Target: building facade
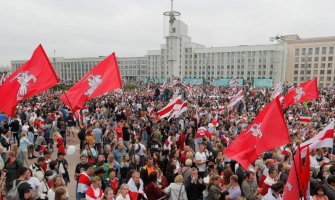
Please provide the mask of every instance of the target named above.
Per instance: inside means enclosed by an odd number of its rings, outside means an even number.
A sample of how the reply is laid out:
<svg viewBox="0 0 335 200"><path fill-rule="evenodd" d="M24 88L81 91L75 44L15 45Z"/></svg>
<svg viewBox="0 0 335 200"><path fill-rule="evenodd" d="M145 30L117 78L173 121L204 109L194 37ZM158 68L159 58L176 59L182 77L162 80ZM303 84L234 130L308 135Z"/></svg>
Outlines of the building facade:
<svg viewBox="0 0 335 200"><path fill-rule="evenodd" d="M286 76L286 80L297 84L309 80L313 78L317 78L319 87L331 87L335 86L335 64L334 57L335 37L333 37L300 38L298 35L289 35L281 38L282 42L287 44L288 48L288 62Z"/></svg>
<svg viewBox="0 0 335 200"><path fill-rule="evenodd" d="M101 61L106 57L102 56L101 57L79 58L64 58L62 57L50 58L50 61L53 66L58 77L62 80L68 80L75 81L79 80L90 70ZM129 58L117 58L118 66L120 70L120 74L124 82L128 82L143 81L147 76L147 61L146 57L131 57ZM14 71L21 66L21 65L27 61L21 60L16 61L12 61L11 64Z"/></svg>
<svg viewBox="0 0 335 200"><path fill-rule="evenodd" d="M179 19L180 13L174 10L171 5L171 11L165 12L164 14L168 21L166 29L165 39L165 43L160 45L160 49L147 51L146 55L142 57L118 57L117 60L123 82L146 81L153 81L162 83L170 81L177 78L181 80L186 79L201 79L208 83L218 79L229 79L235 77L251 83L256 79L269 79L273 82L284 81L288 81L298 84L317 76L320 87L325 87L334 86L335 80L334 55L335 37L301 38L296 35L289 35L276 38L277 43L264 45L245 45L226 47L206 47L200 44L192 42L191 38L188 34L188 27L184 22ZM57 57L50 59L60 79L77 81L105 57L79 58L69 58ZM26 61L12 61L12 69L15 70Z"/></svg>

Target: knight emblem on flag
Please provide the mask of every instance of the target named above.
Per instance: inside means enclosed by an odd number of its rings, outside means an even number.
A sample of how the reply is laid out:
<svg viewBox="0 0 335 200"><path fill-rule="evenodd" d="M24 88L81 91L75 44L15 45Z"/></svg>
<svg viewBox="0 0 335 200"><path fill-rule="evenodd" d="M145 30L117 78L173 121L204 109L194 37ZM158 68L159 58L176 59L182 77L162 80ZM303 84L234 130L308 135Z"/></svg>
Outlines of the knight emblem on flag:
<svg viewBox="0 0 335 200"><path fill-rule="evenodd" d="M92 94L96 89L102 82L102 76L100 75L90 75L86 80L85 78L85 82L87 80L90 87L84 94L88 96L91 96Z"/></svg>
<svg viewBox="0 0 335 200"><path fill-rule="evenodd" d="M254 124L253 124L246 133L247 135L250 131L251 132L253 136L258 137L261 139L262 137L262 133L260 127L261 129L261 123L257 124L258 123Z"/></svg>
<svg viewBox="0 0 335 200"><path fill-rule="evenodd" d="M29 75L27 70L23 72L19 73L11 80L11 83L14 79L18 79L17 80L20 85L20 87L17 94L17 100L22 100L27 93L28 91L28 89L29 83L32 79L35 84L37 80L37 78L33 75Z"/></svg>
<svg viewBox="0 0 335 200"><path fill-rule="evenodd" d="M295 89L296 95L294 97L294 101L296 102L300 101L301 98L304 94L305 96L305 93L303 89L304 88L298 87Z"/></svg>

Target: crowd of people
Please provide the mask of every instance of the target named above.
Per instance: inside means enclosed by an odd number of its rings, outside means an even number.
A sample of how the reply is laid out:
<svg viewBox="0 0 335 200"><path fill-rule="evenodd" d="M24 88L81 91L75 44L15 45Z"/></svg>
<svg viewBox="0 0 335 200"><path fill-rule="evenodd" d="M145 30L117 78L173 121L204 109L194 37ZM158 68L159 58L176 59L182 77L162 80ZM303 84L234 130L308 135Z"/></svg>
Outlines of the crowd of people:
<svg viewBox="0 0 335 200"><path fill-rule="evenodd" d="M59 100L61 90L50 90L20 103L13 117L0 115L1 144L0 149L1 190L2 198L18 195L20 199L58 200L69 199L69 193L75 193L76 199L113 200L155 200L159 199L180 200L280 200L293 162L293 155L297 145L311 138L321 130L331 121L335 119L335 93L333 88L320 89L320 96L317 100L294 105L283 111L288 125L291 143L285 146L264 153L247 169L242 168L237 162L225 156L224 151L270 101L273 88L254 88L250 86L236 87L216 87L209 85L187 86L177 85L160 91L160 86L155 84L143 84L134 89L113 92L89 101L79 113L74 113ZM311 161L310 182L308 193L311 199L319 200L324 199L335 200L335 149L321 148L312 151L310 157ZM164 107L170 99L178 95L188 102L188 110L179 117L168 119L157 116L157 111ZM77 166L71 166L67 161L69 142L79 143L79 148L75 153L79 153ZM231 109L226 108L230 98L238 90L243 90L244 98ZM76 191L68 191L66 186L71 182L76 182ZM204 137L196 138L197 132L205 130L209 132ZM303 115L311 118L310 122L303 122L299 120ZM291 87L285 83L284 94ZM74 176L70 175L69 171L74 171ZM149 112L152 107L156 112Z"/></svg>

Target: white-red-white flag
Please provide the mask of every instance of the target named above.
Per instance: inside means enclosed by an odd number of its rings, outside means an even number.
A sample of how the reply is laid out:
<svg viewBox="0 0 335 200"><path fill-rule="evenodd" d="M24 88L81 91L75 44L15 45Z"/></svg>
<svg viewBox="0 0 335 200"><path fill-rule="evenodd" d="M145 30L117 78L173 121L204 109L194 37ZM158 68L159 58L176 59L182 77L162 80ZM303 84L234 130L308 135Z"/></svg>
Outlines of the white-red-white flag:
<svg viewBox="0 0 335 200"><path fill-rule="evenodd" d="M275 99L276 97L280 95L280 99L282 96L283 89L282 87L282 83L280 82L278 82L275 87L274 90L271 95L271 99Z"/></svg>
<svg viewBox="0 0 335 200"><path fill-rule="evenodd" d="M152 107L147 107L147 109L149 116L152 116L154 113L154 108Z"/></svg>
<svg viewBox="0 0 335 200"><path fill-rule="evenodd" d="M160 117L160 119L170 116L170 115L174 110L176 105L176 109L178 105L180 106L182 102L181 96L179 96L177 97L176 98L171 100L170 103L163 108L157 112Z"/></svg>
<svg viewBox="0 0 335 200"><path fill-rule="evenodd" d="M244 95L242 90L241 89L238 93L231 98L228 105L227 106L228 109L233 107L240 101L244 98Z"/></svg>
<svg viewBox="0 0 335 200"><path fill-rule="evenodd" d="M170 151L172 142L171 137L171 136L169 136L165 141L163 147L164 151L165 150L169 149Z"/></svg>
<svg viewBox="0 0 335 200"><path fill-rule="evenodd" d="M312 117L306 116L300 116L299 118L299 122L307 124L307 123L311 123L312 121Z"/></svg>
<svg viewBox="0 0 335 200"><path fill-rule="evenodd" d="M304 142L300 145L301 149L301 155L304 157L306 154L306 148L308 145L310 150L327 147L330 148L334 147L333 146L334 134L334 121L333 121L329 124L321 131L314 137Z"/></svg>

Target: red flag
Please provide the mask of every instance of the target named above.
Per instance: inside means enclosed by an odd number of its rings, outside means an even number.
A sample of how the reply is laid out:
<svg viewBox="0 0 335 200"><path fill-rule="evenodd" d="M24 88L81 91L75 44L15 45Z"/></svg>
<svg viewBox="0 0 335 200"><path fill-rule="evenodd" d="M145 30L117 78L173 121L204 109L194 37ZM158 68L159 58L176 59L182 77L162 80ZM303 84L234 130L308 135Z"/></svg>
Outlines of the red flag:
<svg viewBox="0 0 335 200"><path fill-rule="evenodd" d="M283 200L300 199L300 196L303 196L305 200L309 199L308 196L307 192L310 178L310 166L309 149L307 148L308 159L306 156L306 158L304 166L304 169L302 166L300 146L299 146L294 157L294 162L291 168L287 183L284 189L283 198Z"/></svg>
<svg viewBox="0 0 335 200"><path fill-rule="evenodd" d="M300 148L299 147L294 157L294 162L291 167L290 172L287 183L286 184L284 190L283 196L283 200L291 200L295 199L299 200L301 195L300 194L300 190L299 188L301 187L299 183L299 177L301 177L302 172L302 168L300 152Z"/></svg>
<svg viewBox="0 0 335 200"><path fill-rule="evenodd" d="M122 87L122 83L115 55L113 52L111 55L106 58L97 65L90 71L72 87L64 93L67 95L62 94L61 99L64 103L74 111L79 110L77 109L83 108L85 102L95 97L100 96L115 89Z"/></svg>
<svg viewBox="0 0 335 200"><path fill-rule="evenodd" d="M303 170L301 181L301 190L304 196L305 200L309 199L308 198L308 196L307 192L309 184L310 176L310 154L309 147L307 147L307 153Z"/></svg>
<svg viewBox="0 0 335 200"><path fill-rule="evenodd" d="M319 95L317 85L317 80L315 79L308 81L300 84L299 86L295 88L291 88L284 98L284 108L286 108L291 105L304 102L307 101L317 99Z"/></svg>
<svg viewBox="0 0 335 200"><path fill-rule="evenodd" d="M14 112L16 106L19 102L42 92L57 84L59 80L44 50L41 44L35 50L30 60L23 64L21 67L11 74L1 86L0 89L0 96L5 98L7 100L0 101L0 110L7 114L13 116Z"/></svg>
<svg viewBox="0 0 335 200"><path fill-rule="evenodd" d="M258 155L264 152L286 144L290 142L289 135L286 123L283 116L282 109L280 105L278 97L265 107L248 127L246 130L242 131L234 141L226 149L224 155L240 163L245 169L253 162L257 159Z"/></svg>

